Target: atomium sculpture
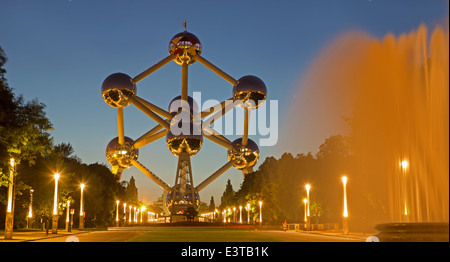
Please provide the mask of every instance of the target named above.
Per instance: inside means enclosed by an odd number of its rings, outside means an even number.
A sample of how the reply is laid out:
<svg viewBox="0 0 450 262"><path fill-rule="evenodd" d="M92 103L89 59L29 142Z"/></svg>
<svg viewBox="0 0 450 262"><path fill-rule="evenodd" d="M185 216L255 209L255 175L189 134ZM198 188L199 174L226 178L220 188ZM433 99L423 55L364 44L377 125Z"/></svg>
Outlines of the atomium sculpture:
<svg viewBox="0 0 450 262"><path fill-rule="evenodd" d="M259 149L256 143L248 138L248 127L250 110L256 109L265 101L267 94L266 86L262 80L254 76L248 75L236 80L201 56L202 46L198 38L185 30L172 38L169 44L169 55L140 74L133 78L123 73L113 73L105 79L101 87L102 97L107 104L117 109L118 127L118 136L110 141L106 149L106 156L108 161L112 166L112 172L118 176L119 182L123 170L134 166L146 175L167 192L166 201L172 215L180 212L191 206L197 209L199 202L199 192L231 167L242 170L244 177L248 172L253 172L252 167L257 163L259 156ZM214 106L200 113L197 103L188 94L188 66L198 61L233 85L232 98L220 103L222 110L214 112ZM181 95L174 98L169 104L169 110L167 111L137 96L137 83L171 61L181 65ZM139 162L138 163L139 148L166 136L166 142L171 153L178 157L178 162L175 183L172 188ZM194 187L190 158L202 148L203 138L210 140L227 149L228 162L201 183ZM139 138L134 140L124 135L123 109L131 104L135 106L155 121L157 125ZM244 109L244 128L243 137L232 142L214 130L210 125L237 105ZM183 125L189 127L180 133L177 128ZM206 121L201 120L206 117L215 113Z"/></svg>

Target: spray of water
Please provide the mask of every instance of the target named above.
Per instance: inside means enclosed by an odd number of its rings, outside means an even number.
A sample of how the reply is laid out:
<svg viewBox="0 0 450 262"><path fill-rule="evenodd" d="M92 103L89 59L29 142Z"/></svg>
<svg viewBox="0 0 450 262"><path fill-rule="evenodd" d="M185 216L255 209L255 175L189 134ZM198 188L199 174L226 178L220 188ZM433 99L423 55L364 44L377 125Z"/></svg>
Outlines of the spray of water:
<svg viewBox="0 0 450 262"><path fill-rule="evenodd" d="M444 27L438 26L429 31L423 24L416 30L397 36L389 34L379 39L360 32L351 32L339 37L328 46L315 61L301 84L297 94L299 104L295 105L296 111L307 112L296 117L307 117L306 121L315 132L346 133L351 136L351 146L355 159L349 179L353 184L349 183L349 205L350 213L371 224L381 222L449 222L449 35L448 22Z"/></svg>

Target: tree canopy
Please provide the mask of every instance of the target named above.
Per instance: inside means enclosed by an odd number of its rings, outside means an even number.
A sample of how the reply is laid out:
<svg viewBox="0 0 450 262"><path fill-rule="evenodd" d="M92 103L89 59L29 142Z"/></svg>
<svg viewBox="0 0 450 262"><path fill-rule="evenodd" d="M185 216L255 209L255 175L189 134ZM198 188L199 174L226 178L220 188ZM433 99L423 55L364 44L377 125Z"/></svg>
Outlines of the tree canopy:
<svg viewBox="0 0 450 262"><path fill-rule="evenodd" d="M33 192L33 212L34 220L38 222L51 216L54 191L54 173L60 173L58 188L59 215L64 215L68 207L66 202L70 200L70 208L75 210L75 214L79 214L81 192L80 187L81 182L86 185L84 192L85 227L103 226L113 223L116 200L125 201L135 204L139 204L137 188L133 177L127 182L119 183L116 176L104 165L96 163L92 164L85 164L76 156L71 143L62 143L55 145L51 135L52 125L45 112L45 105L36 99L27 102L22 95L15 95L12 88L7 84L5 65L8 59L0 46L0 228L4 228L4 224L10 171L9 158L15 158L14 187L15 196L14 207L14 227L22 227L26 226L26 218L31 198L31 192ZM78 223L78 216L74 216L74 225ZM58 223L64 224L65 219L60 219Z"/></svg>

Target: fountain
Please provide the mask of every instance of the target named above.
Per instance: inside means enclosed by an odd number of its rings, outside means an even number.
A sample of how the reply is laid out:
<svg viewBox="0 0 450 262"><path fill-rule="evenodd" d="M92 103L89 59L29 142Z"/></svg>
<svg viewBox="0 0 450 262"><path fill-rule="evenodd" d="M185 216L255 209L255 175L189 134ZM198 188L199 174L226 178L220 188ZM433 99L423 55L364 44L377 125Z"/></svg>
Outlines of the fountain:
<svg viewBox="0 0 450 262"><path fill-rule="evenodd" d="M382 241L449 241L449 43L448 20L444 27L436 26L431 32L423 24L416 30L396 36L388 33L382 40L360 32L350 32L333 41L315 61L303 82L298 96L311 106L322 109L310 113L310 122L319 131L338 121L340 126L334 125L334 132L346 131L351 138L351 147L354 160L351 169L354 192L350 192L349 202L353 225L360 224L360 228L369 226L379 231L377 237Z"/></svg>

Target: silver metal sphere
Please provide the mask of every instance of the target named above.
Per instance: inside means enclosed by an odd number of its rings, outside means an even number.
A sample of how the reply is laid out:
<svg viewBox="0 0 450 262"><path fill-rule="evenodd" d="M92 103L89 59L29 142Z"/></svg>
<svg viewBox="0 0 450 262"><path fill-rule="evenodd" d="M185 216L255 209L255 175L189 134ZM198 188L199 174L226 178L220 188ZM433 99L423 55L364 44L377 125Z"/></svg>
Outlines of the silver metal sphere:
<svg viewBox="0 0 450 262"><path fill-rule="evenodd" d="M198 207L200 202L200 197L198 192L194 192L195 203L193 202L192 197L191 188L192 188L190 184L186 184L186 191L183 195L179 190L180 185L173 186L171 191L167 193L166 198L166 204L169 208L173 205L194 205ZM174 189L179 189L177 190Z"/></svg>
<svg viewBox="0 0 450 262"><path fill-rule="evenodd" d="M171 124L170 129L167 133L166 138L166 143L169 149L175 156L179 156L183 152L187 152L191 156L195 155L201 148L203 141L203 137L200 124L195 124L192 122L184 122L180 121L177 123ZM186 127L187 132L183 132L183 125L188 125L189 129L188 131ZM177 132L174 131L177 130Z"/></svg>
<svg viewBox="0 0 450 262"><path fill-rule="evenodd" d="M107 77L104 81L101 88L102 96L105 102L109 105L116 108L122 108L128 106L130 103L128 98L133 97L136 93L136 86L133 81L131 77L123 73L114 73Z"/></svg>
<svg viewBox="0 0 450 262"><path fill-rule="evenodd" d="M242 137L232 142L234 149L233 151L228 150L227 154L228 160L235 160L233 165L236 169L241 170L248 167L253 167L257 163L260 154L259 149L256 143L249 138L246 147L242 146Z"/></svg>
<svg viewBox="0 0 450 262"><path fill-rule="evenodd" d="M188 65L193 64L196 60L196 56L201 54L202 47L200 42L198 38L193 34L185 31L175 35L171 40L169 44L169 53L177 57L173 60L180 65L187 63Z"/></svg>
<svg viewBox="0 0 450 262"><path fill-rule="evenodd" d="M168 109L171 114L175 115L180 112L181 112L182 108L183 110L182 106L186 106L185 102L181 99L181 96L177 96L169 103L169 107ZM189 107L190 116L192 117L198 113L199 111L199 107L195 100L190 96L188 96L187 103L187 104Z"/></svg>
<svg viewBox="0 0 450 262"><path fill-rule="evenodd" d="M267 90L266 86L263 81L259 78L251 75L246 75L248 76L241 77L233 88L233 100L240 100L244 103L239 107L244 108L255 109L262 105L265 100L267 96Z"/></svg>
<svg viewBox="0 0 450 262"><path fill-rule="evenodd" d="M106 150L106 157L109 163L113 166L117 166L121 168L126 169L132 166L131 161L134 160L138 160L139 150L133 147L134 142L131 138L124 136L125 140L123 145L120 145L118 141L118 137L111 140L108 144Z"/></svg>

